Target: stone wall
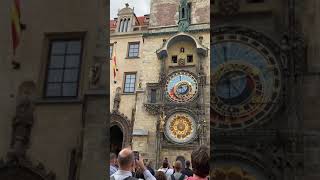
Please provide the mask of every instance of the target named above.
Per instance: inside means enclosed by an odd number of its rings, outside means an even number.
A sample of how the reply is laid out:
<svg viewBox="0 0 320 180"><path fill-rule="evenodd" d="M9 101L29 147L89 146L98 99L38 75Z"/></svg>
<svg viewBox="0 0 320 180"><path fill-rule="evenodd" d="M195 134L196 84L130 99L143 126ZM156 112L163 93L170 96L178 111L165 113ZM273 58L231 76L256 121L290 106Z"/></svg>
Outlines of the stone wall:
<svg viewBox="0 0 320 180"><path fill-rule="evenodd" d="M153 0L151 1L150 22L150 27L169 26L173 26L177 25L179 18L179 6L180 0ZM191 11L192 9L192 18L191 23L194 24L205 23L209 23L210 21L210 1L206 0L189 0L192 4Z"/></svg>

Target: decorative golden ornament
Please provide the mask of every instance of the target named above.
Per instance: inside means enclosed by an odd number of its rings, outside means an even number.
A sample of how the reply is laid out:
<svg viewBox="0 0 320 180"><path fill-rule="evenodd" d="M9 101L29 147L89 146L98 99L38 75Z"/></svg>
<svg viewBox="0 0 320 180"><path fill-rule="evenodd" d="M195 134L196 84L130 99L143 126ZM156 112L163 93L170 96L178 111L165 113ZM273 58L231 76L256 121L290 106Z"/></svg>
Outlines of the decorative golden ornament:
<svg viewBox="0 0 320 180"><path fill-rule="evenodd" d="M173 141L179 143L185 143L191 141L196 134L196 124L193 118L189 115L185 113L179 113L172 115L168 120L166 126L166 136Z"/></svg>

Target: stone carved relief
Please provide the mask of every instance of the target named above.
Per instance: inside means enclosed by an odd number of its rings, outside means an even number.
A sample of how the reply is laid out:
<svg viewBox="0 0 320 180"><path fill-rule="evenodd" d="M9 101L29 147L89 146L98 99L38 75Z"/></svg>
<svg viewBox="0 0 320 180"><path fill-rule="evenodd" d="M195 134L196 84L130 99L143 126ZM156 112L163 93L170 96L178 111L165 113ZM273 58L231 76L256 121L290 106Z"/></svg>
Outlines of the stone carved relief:
<svg viewBox="0 0 320 180"><path fill-rule="evenodd" d="M33 102L35 89L36 91L35 84L32 82L23 82L19 88L17 99L16 114L13 120L12 128L12 132L11 147L10 151L8 154L9 159L20 159L25 157L26 151L28 148L30 139L30 135L34 119L33 115L34 109Z"/></svg>
<svg viewBox="0 0 320 180"><path fill-rule="evenodd" d="M119 87L117 88L116 89L116 93L114 98L113 111L118 111L120 106L121 98L121 88Z"/></svg>
<svg viewBox="0 0 320 180"><path fill-rule="evenodd" d="M55 174L52 172L47 172L47 171L42 163L38 163L35 165L29 160L26 154L30 144L30 136L34 119L33 112L34 114L34 102L36 89L36 85L31 81L26 81L20 85L18 90L17 99L16 114L13 120L12 127L12 133L10 149L7 155L6 160L0 160L0 180L18 180L22 179L35 180L55 180Z"/></svg>
<svg viewBox="0 0 320 180"><path fill-rule="evenodd" d="M100 79L101 75L101 64L99 63L95 63L90 69L89 76L90 82L89 80L90 86L90 87L94 88L98 86L99 84Z"/></svg>

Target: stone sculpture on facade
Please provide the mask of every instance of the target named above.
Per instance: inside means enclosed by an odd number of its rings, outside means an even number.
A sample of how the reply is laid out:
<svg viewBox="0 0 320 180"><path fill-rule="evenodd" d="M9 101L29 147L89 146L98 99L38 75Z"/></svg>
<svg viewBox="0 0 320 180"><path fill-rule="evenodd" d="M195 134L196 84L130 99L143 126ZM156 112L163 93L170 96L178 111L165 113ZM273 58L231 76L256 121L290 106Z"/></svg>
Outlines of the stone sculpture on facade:
<svg viewBox="0 0 320 180"><path fill-rule="evenodd" d="M90 79L90 86L93 87L97 87L101 76L101 64L97 63L95 63L90 69L89 77Z"/></svg>

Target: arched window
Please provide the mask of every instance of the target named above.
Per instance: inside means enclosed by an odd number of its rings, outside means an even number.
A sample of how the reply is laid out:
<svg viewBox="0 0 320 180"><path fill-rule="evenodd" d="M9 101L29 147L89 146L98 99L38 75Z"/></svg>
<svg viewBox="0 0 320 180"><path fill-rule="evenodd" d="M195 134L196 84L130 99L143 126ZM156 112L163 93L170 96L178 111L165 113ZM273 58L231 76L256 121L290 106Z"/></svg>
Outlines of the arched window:
<svg viewBox="0 0 320 180"><path fill-rule="evenodd" d="M185 8L182 8L182 18L181 16L182 19L185 18Z"/></svg>
<svg viewBox="0 0 320 180"><path fill-rule="evenodd" d="M118 31L119 33L121 30L122 18L119 22Z"/></svg>
<svg viewBox="0 0 320 180"><path fill-rule="evenodd" d="M126 24L126 30L124 31L128 32L128 30L130 27L129 28L130 24L130 19L131 18L127 19L127 24L126 22L127 26Z"/></svg>
<svg viewBox="0 0 320 180"><path fill-rule="evenodd" d="M125 19L122 19L121 27L120 32L123 32L125 23Z"/></svg>
<svg viewBox="0 0 320 180"><path fill-rule="evenodd" d="M128 23L127 25L127 19L125 19L124 22L124 24L122 32L126 32L127 28Z"/></svg>

